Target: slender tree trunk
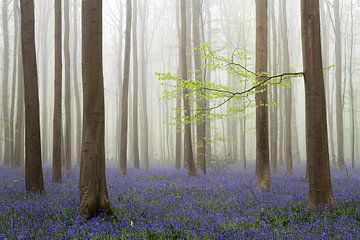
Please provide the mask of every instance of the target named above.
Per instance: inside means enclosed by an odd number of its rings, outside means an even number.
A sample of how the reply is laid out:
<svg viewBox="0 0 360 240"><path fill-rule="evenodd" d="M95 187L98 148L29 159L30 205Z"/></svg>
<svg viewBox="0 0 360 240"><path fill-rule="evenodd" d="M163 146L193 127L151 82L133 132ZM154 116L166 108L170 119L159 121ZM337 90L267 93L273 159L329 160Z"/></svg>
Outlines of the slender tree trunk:
<svg viewBox="0 0 360 240"><path fill-rule="evenodd" d="M9 64L10 60L9 55L9 24L8 17L9 19L8 12L8 0L2 0L2 17L3 51L2 82L2 100L3 100L2 104L3 110L2 112L3 120L5 123L5 128L4 133L5 131L4 156L4 162L5 166L10 166L11 161L10 157L11 157L10 149L11 151L10 145L12 140L11 137L10 121L9 116L9 95L10 97L9 90Z"/></svg>
<svg viewBox="0 0 360 240"><path fill-rule="evenodd" d="M334 203L331 184L329 157L327 128L325 94L322 58L321 48L320 25L319 0L301 0L302 29L302 37L303 59L305 82L306 108L306 139L309 185L309 206L313 208L322 207L332 207Z"/></svg>
<svg viewBox="0 0 360 240"><path fill-rule="evenodd" d="M40 4L42 5L41 14L41 19L39 32L40 32L39 36L41 36L39 49L38 53L40 54L41 62L39 69L41 70L41 74L39 74L39 79L41 86L40 101L41 99L40 106L41 116L40 120L41 125L42 155L42 159L45 164L49 159L49 143L48 134L49 134L48 103L47 98L48 100L48 66L47 62L49 53L49 46L48 42L49 38L48 36L49 28L49 15L48 1L44 1Z"/></svg>
<svg viewBox="0 0 360 240"><path fill-rule="evenodd" d="M75 137L74 142L75 140L74 148L75 146L75 156L77 163L78 166L80 166L81 152L81 141L82 125L81 102L80 98L81 98L80 88L79 85L79 80L82 78L79 78L78 67L78 31L78 6L75 2L73 5L73 82L74 86L75 106L75 114L76 118L75 125L75 132L74 130Z"/></svg>
<svg viewBox="0 0 360 240"><path fill-rule="evenodd" d="M270 150L271 168L272 172L276 173L278 169L277 165L278 161L277 155L278 151L278 106L276 106L271 108L270 121L270 146L271 146ZM271 6L272 38L273 49L272 56L272 70L274 75L276 75L278 71L278 49L277 32L275 16L275 0L272 0ZM272 94L272 101L276 103L278 102L278 86L271 86Z"/></svg>
<svg viewBox="0 0 360 240"><path fill-rule="evenodd" d="M21 40L21 33L19 28L20 26L20 12L19 5L18 1L14 1L14 7L15 29L17 37L17 41L16 43L17 47L17 51L15 53L17 56L17 67L16 71L17 87L16 91L17 95L16 102L16 116L15 123L14 146L14 150L13 154L14 162L14 167L18 167L23 166L24 160L24 143L25 145L24 138L24 83L22 55Z"/></svg>
<svg viewBox="0 0 360 240"><path fill-rule="evenodd" d="M148 170L150 166L149 159L149 134L148 111L148 107L147 103L148 99L147 76L148 71L147 64L148 66L147 41L147 20L148 22L147 14L147 10L148 2L143 0L143 5L140 4L142 11L141 10L142 30L140 35L141 43L140 49L141 51L141 62L142 96L142 135L142 152L145 170Z"/></svg>
<svg viewBox="0 0 360 240"><path fill-rule="evenodd" d="M180 93L177 97L176 102L176 158L175 163L176 169L181 169L182 155L182 131L181 118L182 110L181 97ZM178 51L179 49L178 59L179 69L178 67L179 74L180 76L181 72L181 32L180 11L179 1L176 1L176 23L177 27L178 43ZM177 86L178 90L180 90L180 84L178 81Z"/></svg>
<svg viewBox="0 0 360 240"><path fill-rule="evenodd" d="M181 13L181 53L181 61L182 77L183 81L187 81L188 75L187 56L186 58L187 41L186 18L186 0L181 0L181 5L180 9ZM190 176L197 176L194 160L192 145L192 139L191 126L190 122L186 122L184 128L185 129L184 142L184 158L188 165L188 172ZM190 97L189 89L185 88L183 91L184 116L185 121L189 121L191 119L190 106Z"/></svg>
<svg viewBox="0 0 360 240"><path fill-rule="evenodd" d="M133 36L132 35L133 49L133 154L134 168L139 170L140 166L139 148L138 125L138 86L139 76L138 72L139 68L138 59L138 50L137 27L137 0L133 0L133 28L132 32Z"/></svg>
<svg viewBox="0 0 360 240"><path fill-rule="evenodd" d="M15 147L14 149L15 143L16 129L14 129L15 117L15 106L16 88L16 84L20 84L18 82L17 74L18 64L18 56L19 48L18 50L19 44L18 46L19 36L19 23L17 6L18 2L13 0L14 27L14 31L13 50L12 76L11 98L11 104L10 121L9 125L10 128L11 140L9 152L9 158L11 163L11 167L18 167L18 163L16 162L14 157L15 153Z"/></svg>
<svg viewBox="0 0 360 240"><path fill-rule="evenodd" d="M205 129L206 138L205 153L205 164L209 163L211 161L212 155L212 138L211 140L212 135L211 126L210 110L206 111L205 122L206 120ZM208 35L207 42L211 45L213 41L212 40L212 23L211 6L211 2L209 1L205 1L207 2L203 2L203 8L205 4L205 8L207 19L207 31ZM211 71L208 71L205 67L204 69L205 81L210 82L211 80ZM203 29L202 31L204 36L203 39L204 43L206 40L205 36L204 21L204 17L202 16ZM205 103L206 109L209 109L210 101L206 100L205 99ZM205 58L205 63L207 63L206 60Z"/></svg>
<svg viewBox="0 0 360 240"><path fill-rule="evenodd" d="M105 117L104 94L102 55L102 1L96 0L82 0L82 47L83 45L82 58L83 86L84 93L83 95L84 109L84 125L82 143L82 155L80 171L80 214L88 220L101 212L109 215L113 214L109 201L106 183L105 166L105 130Z"/></svg>
<svg viewBox="0 0 360 240"><path fill-rule="evenodd" d="M340 6L339 0L334 0L334 11L335 33L335 52L336 62L335 66L336 84L336 117L337 139L337 162L339 170L343 171L345 166L344 155L344 145L343 141L344 137L343 128L343 110L342 87L342 50L341 29L340 10Z"/></svg>
<svg viewBox="0 0 360 240"><path fill-rule="evenodd" d="M291 130L292 122L292 88L286 88L285 91L285 144L284 148L285 152L285 159L287 172L288 176L293 174L293 167L292 144L292 134ZM287 9L286 0L281 1L282 12L283 34L282 33L283 38L284 58L284 72L290 72L290 56L289 49L288 34L287 13ZM285 81L290 82L290 78Z"/></svg>
<svg viewBox="0 0 360 240"><path fill-rule="evenodd" d="M62 100L62 7L61 0L55 0L54 4L55 12L55 77L54 104L53 127L53 157L52 180L53 182L58 183L62 182L61 164L62 150L62 138Z"/></svg>
<svg viewBox="0 0 360 240"><path fill-rule="evenodd" d="M349 78L350 96L350 107L351 117L350 121L351 125L351 134L350 138L351 146L351 156L352 168L355 169L355 140L356 142L355 133L355 126L356 118L355 120L356 115L354 103L354 97L353 76L353 60L354 40L354 25L353 4L353 0L351 0L350 13L351 20L350 26L351 30L350 37L350 47L349 72L350 80Z"/></svg>
<svg viewBox="0 0 360 240"><path fill-rule="evenodd" d="M271 190L269 156L268 111L266 106L267 102L267 85L262 86L257 88L258 92L255 97L257 106L256 111L256 160L257 188L263 191ZM267 0L256 0L256 72L261 75L267 72L268 48L267 50L268 30L268 6ZM261 81L267 76L259 76L256 81Z"/></svg>
<svg viewBox="0 0 360 240"><path fill-rule="evenodd" d="M129 84L130 62L131 36L132 12L132 4L131 0L127 0L127 9L125 41L125 48L123 80L122 99L122 110L121 131L121 135L120 158L120 175L127 175L127 146L128 124L128 98Z"/></svg>
<svg viewBox="0 0 360 240"><path fill-rule="evenodd" d="M198 116L197 129L196 134L197 132L197 162L200 164L202 173L206 173L206 157L205 153L206 145L206 138L205 134L206 130L206 124L205 117L206 115L205 110L206 106L205 105L205 101L202 94L197 96L197 107L196 111ZM195 77L196 81L200 82L204 81L203 75L201 51L199 50L200 46L200 23L201 9L200 0L192 0L193 28L194 57L195 69Z"/></svg>
<svg viewBox="0 0 360 240"><path fill-rule="evenodd" d="M123 16L123 7L121 1L119 9L120 13L118 24L119 28L118 30L119 34L118 45L118 64L117 62L118 68L118 82L119 80L118 90L119 94L118 99L118 106L119 106L118 110L117 131L117 139L118 143L117 148L117 159L120 159L121 153L120 155L121 137L121 129L122 109L122 102L121 104L122 98L122 86L123 78L122 80L123 74L123 57L124 59L123 52L123 20L122 22Z"/></svg>
<svg viewBox="0 0 360 240"><path fill-rule="evenodd" d="M65 144L64 146L65 150L65 154L64 158L65 162L65 168L70 171L72 162L71 155L72 142L71 137L72 130L71 123L71 91L70 87L71 83L70 64L70 58L69 39L70 41L69 34L69 0L64 0L64 67L65 79L64 77L65 85L65 90L64 88L65 94L64 104L65 110Z"/></svg>
<svg viewBox="0 0 360 240"><path fill-rule="evenodd" d="M41 192L44 190L44 186L42 170L41 151L40 126L39 105L38 79L37 70L35 45L34 22L35 24L34 13L34 4L33 0L20 0L21 10L21 22L22 48L23 62L24 78L25 100L25 127L26 131L25 136L25 145L26 150L25 157L25 174L26 190L32 192Z"/></svg>

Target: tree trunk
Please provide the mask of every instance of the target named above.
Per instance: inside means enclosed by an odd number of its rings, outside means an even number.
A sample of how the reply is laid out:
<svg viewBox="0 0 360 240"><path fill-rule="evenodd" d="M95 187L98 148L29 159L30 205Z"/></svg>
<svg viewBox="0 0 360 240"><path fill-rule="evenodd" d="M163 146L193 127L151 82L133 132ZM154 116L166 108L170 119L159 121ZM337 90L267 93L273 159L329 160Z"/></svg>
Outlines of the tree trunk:
<svg viewBox="0 0 360 240"><path fill-rule="evenodd" d="M12 140L11 137L10 121L9 116L9 95L10 97L9 90L9 64L10 60L9 55L9 24L8 17L9 19L8 12L8 0L2 0L2 23L3 47L3 52L2 85L2 100L3 98L2 106L3 108L2 117L5 124L4 135L5 135L4 152L4 162L5 166L10 166L11 161L10 157L11 157L10 149L11 151L10 145Z"/></svg>
<svg viewBox="0 0 360 240"><path fill-rule="evenodd" d="M21 33L19 28L20 26L20 15L18 1L14 1L14 17L17 19L15 25L16 33L14 34L18 35L16 45L17 43L17 49L16 53L17 57L17 67L16 71L17 77L17 86L16 93L17 91L16 106L15 132L14 137L14 151L13 156L14 160L14 167L18 167L23 166L24 162L24 120L24 83L22 55L21 44Z"/></svg>
<svg viewBox="0 0 360 240"><path fill-rule="evenodd" d="M78 166L80 166L81 152L81 141L82 125L81 102L80 98L81 96L79 84L79 80L78 75L79 77L78 68L78 23L78 6L75 2L73 5L73 38L74 36L73 43L73 81L74 85L75 105L75 113L76 117L74 135L75 133L75 145L74 143L75 150L74 150L77 163Z"/></svg>
<svg viewBox="0 0 360 240"><path fill-rule="evenodd" d="M257 108L256 106L256 169L257 181L256 185L259 190L266 191L271 190L269 156L268 111L266 106L267 102L267 85L263 85L257 88L258 93L255 94ZM262 75L257 78L257 81L262 81L267 77L263 74L267 72L268 51L267 46L268 15L267 0L256 0L256 73Z"/></svg>
<svg viewBox="0 0 360 240"><path fill-rule="evenodd" d="M41 59L39 69L41 69L41 74L39 74L39 81L41 85L40 102L40 107L41 115L40 121L41 125L41 132L42 154L42 159L45 164L48 160L49 154L49 141L48 137L49 133L48 104L47 98L48 100L48 65L47 61L49 56L49 39L48 35L49 31L49 22L50 12L48 6L48 1L43 1L41 4L42 6L40 10L41 11L41 15L39 33L39 38L40 38L38 51Z"/></svg>
<svg viewBox="0 0 360 240"><path fill-rule="evenodd" d="M55 77L54 104L53 127L53 160L52 177L52 181L59 184L62 180L61 166L62 148L62 133L62 71L62 9L61 0L55 0L54 4L55 12Z"/></svg>
<svg viewBox="0 0 360 240"><path fill-rule="evenodd" d="M286 88L285 91L285 140L284 144L285 144L284 148L285 154L284 153L285 159L287 172L288 176L293 174L293 167L292 144L292 134L291 130L292 122L292 88ZM287 13L287 9L286 0L281 0L282 14L282 20L283 26L282 30L283 32L282 37L283 35L284 61L284 72L290 72L290 56L289 49L288 34ZM289 78L286 81L291 83Z"/></svg>
<svg viewBox="0 0 360 240"><path fill-rule="evenodd" d="M196 130L197 136L197 162L200 164L202 173L206 173L206 157L205 153L206 145L206 135L205 137L206 129L206 123L205 119L206 115L205 108L206 108L205 104L205 100L202 94L197 95L197 107L196 111L199 118L197 120L197 132ZM194 57L195 69L195 77L196 81L200 82L200 83L204 81L203 75L201 51L199 50L200 46L200 25L201 9L200 0L192 0L193 28Z"/></svg>
<svg viewBox="0 0 360 240"><path fill-rule="evenodd" d="M143 0L143 5L140 4L141 10L142 30L140 35L141 41L141 47L140 45L141 53L141 61L142 95L142 118L141 116L142 122L142 131L143 136L141 137L142 153L144 164L145 170L148 170L150 166L149 159L149 134L148 111L148 104L147 106L148 98L147 80L148 68L147 39L147 20L148 22L147 13L148 2Z"/></svg>
<svg viewBox="0 0 360 240"><path fill-rule="evenodd" d="M351 0L350 13L351 20L350 47L349 71L350 79L349 78L350 91L349 96L350 94L350 100L351 124L351 134L350 138L351 148L351 155L352 169L355 169L355 145L356 139L355 137L356 115L354 103L354 97L353 76L353 60L354 40L354 25L353 4L353 0Z"/></svg>
<svg viewBox="0 0 360 240"><path fill-rule="evenodd" d="M279 106L271 107L270 122L270 144L271 146L270 150L271 168L272 172L276 173L277 171L278 159L277 155L278 151L278 112ZM272 44L273 48L272 57L272 70L274 75L276 75L278 71L278 59L277 32L275 16L275 10L274 6L275 4L275 0L273 0L271 5L272 37ZM272 90L272 101L276 103L278 102L278 87L275 85L271 86Z"/></svg>
<svg viewBox="0 0 360 240"><path fill-rule="evenodd" d="M125 46L124 67L123 78L122 101L122 108L121 131L121 135L120 158L120 175L127 175L127 146L128 124L128 97L129 83L130 63L131 35L132 13L132 4L131 0L127 0L127 8L126 25Z"/></svg>
<svg viewBox="0 0 360 240"><path fill-rule="evenodd" d="M176 156L175 165L176 169L181 169L182 155L182 129L181 120L182 108L181 99L181 95L180 93L177 97L176 102ZM176 23L177 27L178 45L179 54L178 55L178 62L179 66L178 70L180 76L181 73L181 42L181 31L180 10L179 1L176 1ZM178 92L180 92L180 83L178 82L177 84Z"/></svg>
<svg viewBox="0 0 360 240"><path fill-rule="evenodd" d="M83 88L84 92L83 96L84 108L84 124L82 144L82 155L80 173L80 214L88 220L99 213L113 214L110 204L107 191L105 171L105 147L104 140L105 117L104 94L102 55L102 1L96 0L82 0L82 44L83 48L82 55Z"/></svg>
<svg viewBox="0 0 360 240"><path fill-rule="evenodd" d="M195 176L197 175L195 166L194 161L192 145L192 139L191 126L190 122L187 122L191 119L190 106L190 98L189 89L185 88L183 91L184 116L186 122L184 127L185 131L184 138L184 158L188 165L188 172L190 176ZM186 82L188 77L187 58L186 54L187 46L187 41L186 18L186 0L181 0L181 8L180 6L181 16L181 58L182 80Z"/></svg>
<svg viewBox="0 0 360 240"><path fill-rule="evenodd" d="M343 128L344 128L343 119L343 109L342 86L342 50L341 29L340 10L340 6L339 0L334 0L334 11L335 33L335 54L336 62L335 66L336 84L336 117L337 139L337 162L339 170L343 171L345 167L344 154L344 145L343 141L344 137Z"/></svg>
<svg viewBox="0 0 360 240"><path fill-rule="evenodd" d="M306 139L309 185L309 205L311 208L324 207L332 207L334 203L331 184L328 144L325 95L322 58L321 48L320 25L319 0L301 0L302 27L302 37L303 59L305 81L306 109Z"/></svg>
<svg viewBox="0 0 360 240"><path fill-rule="evenodd" d="M21 21L22 49L24 78L25 100L25 127L26 131L25 136L25 145L26 150L25 157L25 174L26 190L33 192L41 192L44 190L44 186L42 170L41 153L40 125L39 106L38 78L37 71L34 26L34 4L33 0L20 0L21 8Z"/></svg>
<svg viewBox="0 0 360 240"><path fill-rule="evenodd" d="M18 62L18 57L19 47L18 43L19 39L19 23L17 6L18 2L13 0L14 27L14 31L13 50L13 54L12 75L11 100L11 110L9 119L10 119L9 127L10 127L11 140L9 152L9 158L11 163L11 167L18 167L18 163L16 162L14 157L15 155L15 150L14 145L15 147L15 141L14 141L16 134L16 130L14 129L15 117L15 106L16 88L16 84L19 84L17 76Z"/></svg>
<svg viewBox="0 0 360 240"><path fill-rule="evenodd" d="M137 27L137 10L137 0L133 0L133 28L132 32L133 36L132 35L133 49L133 120L133 154L134 168L139 170L140 166L139 147L138 114L138 86L139 76L138 72L139 68L138 59L138 50Z"/></svg>
<svg viewBox="0 0 360 240"><path fill-rule="evenodd" d="M70 58L69 39L70 41L69 34L69 26L70 28L69 19L69 0L64 0L64 67L65 79L64 77L65 85L65 90L64 88L65 93L64 97L65 97L64 101L65 113L65 144L64 146L65 150L65 154L64 158L65 162L65 168L70 171L72 162L71 155L72 142L71 139L72 128L71 125L71 91L70 86L71 82L70 65Z"/></svg>

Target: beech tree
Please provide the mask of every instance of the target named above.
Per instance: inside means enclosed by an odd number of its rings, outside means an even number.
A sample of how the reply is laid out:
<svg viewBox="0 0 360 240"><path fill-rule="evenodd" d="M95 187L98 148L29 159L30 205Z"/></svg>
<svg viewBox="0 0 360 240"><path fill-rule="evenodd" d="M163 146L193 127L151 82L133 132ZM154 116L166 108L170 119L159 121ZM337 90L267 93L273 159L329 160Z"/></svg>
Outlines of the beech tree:
<svg viewBox="0 0 360 240"><path fill-rule="evenodd" d="M329 156L327 128L326 113L325 92L323 70L321 45L320 26L320 17L319 0L301 0L301 11L302 21L301 25L302 31L302 38L303 60L305 84L306 120L306 143L307 163L309 183L309 206L313 208L322 207L332 207L334 203L331 184Z"/></svg>
<svg viewBox="0 0 360 240"><path fill-rule="evenodd" d="M96 0L82 0L82 45L83 49L82 54L83 93L84 111L82 149L80 173L80 213L84 218L89 219L100 213L111 215L113 214L109 201L106 182L105 165L105 114L103 73L102 54L102 1Z"/></svg>
<svg viewBox="0 0 360 240"><path fill-rule="evenodd" d="M125 45L124 68L123 74L122 95L122 100L121 109L122 113L121 118L122 116L121 123L121 130L120 151L120 175L127 175L127 152L128 120L128 110L129 80L130 70L131 36L132 14L132 0L127 0L126 20Z"/></svg>
<svg viewBox="0 0 360 240"><path fill-rule="evenodd" d="M25 174L26 190L32 192L41 192L44 190L44 186L42 170L41 151L40 126L39 105L38 78L36 58L34 25L35 21L34 14L34 0L20 0L21 12L21 32L24 79L25 107Z"/></svg>
<svg viewBox="0 0 360 240"><path fill-rule="evenodd" d="M62 132L62 50L62 3L61 5L62 0L54 0L55 16L55 85L54 104L53 127L53 160L52 177L52 181L58 183L62 181L61 176L61 162L62 138L61 140Z"/></svg>
<svg viewBox="0 0 360 240"><path fill-rule="evenodd" d="M271 190L270 174L269 151L269 147L268 112L266 104L268 103L267 98L267 85L262 85L257 88L256 99L256 169L257 181L256 185L261 191ZM261 75L257 79L258 83L262 81L267 77L264 75L267 71L268 49L267 39L268 23L268 4L267 0L256 0L256 73Z"/></svg>
<svg viewBox="0 0 360 240"><path fill-rule="evenodd" d="M336 88L336 114L337 148L337 161L338 167L341 171L345 169L344 152L344 139L343 106L343 102L342 75L342 46L341 29L340 8L340 4L339 0L334 0L333 4L334 10L334 27L335 35L335 62L336 62L335 66Z"/></svg>
<svg viewBox="0 0 360 240"><path fill-rule="evenodd" d="M187 122L184 127L184 158L188 165L189 176L195 176L197 175L195 166L193 153L192 142L191 124L189 121L191 117L190 106L190 94L189 89L185 88L183 91L184 118ZM181 23L181 59L180 57L181 63L181 77L183 81L187 81L188 76L187 57L186 55L187 43L186 16L186 0L180 0L180 9L181 15L180 13Z"/></svg>
<svg viewBox="0 0 360 240"><path fill-rule="evenodd" d="M284 154L286 166L287 174L292 176L293 172L293 167L292 144L292 88L290 87L285 89L284 93L285 97L284 99L285 109L285 129ZM282 33L283 55L283 64L284 72L290 72L290 57L289 46L288 35L287 12L287 7L286 0L281 0L282 20L281 19L282 25ZM289 78L287 81L290 82Z"/></svg>
<svg viewBox="0 0 360 240"><path fill-rule="evenodd" d="M72 131L71 124L71 90L70 86L71 82L70 65L70 52L69 45L70 39L69 34L70 30L69 7L69 0L63 0L64 4L64 47L64 70L65 75L64 77L65 85L64 91L65 95L64 98L65 116L64 149L65 151L64 162L65 167L68 171L71 167L72 160L71 157L71 153L72 141L71 135Z"/></svg>
<svg viewBox="0 0 360 240"><path fill-rule="evenodd" d="M200 165L202 172L206 173L206 151L205 153L206 147L206 130L205 107L206 109L205 100L203 95L199 94L196 100L197 108L196 113L199 117L197 124L196 135L197 133L197 144L196 142L197 150L197 161ZM200 39L200 29L201 7L200 0L192 0L193 28L194 57L195 69L195 77L198 82L203 82L204 80L202 66L202 61L201 52L199 49L201 44Z"/></svg>
<svg viewBox="0 0 360 240"><path fill-rule="evenodd" d="M133 103L132 101L133 107L133 140L132 145L133 143L133 149L134 167L135 169L139 169L140 165L139 148L139 135L138 126L139 128L138 119L138 114L139 116L138 108L139 76L138 51L137 22L138 16L137 11L138 13L138 9L137 4L138 6L137 0L133 0L133 23L132 21L133 27L132 31L133 37L132 35L133 51Z"/></svg>
<svg viewBox="0 0 360 240"><path fill-rule="evenodd" d="M2 0L2 21L3 47L3 51L2 58L3 56L2 75L2 104L2 116L6 126L4 132L5 132L4 157L4 163L6 166L10 166L11 160L10 145L12 140L10 131L9 106L9 64L10 60L9 55L9 36L8 5L9 5L7 0Z"/></svg>

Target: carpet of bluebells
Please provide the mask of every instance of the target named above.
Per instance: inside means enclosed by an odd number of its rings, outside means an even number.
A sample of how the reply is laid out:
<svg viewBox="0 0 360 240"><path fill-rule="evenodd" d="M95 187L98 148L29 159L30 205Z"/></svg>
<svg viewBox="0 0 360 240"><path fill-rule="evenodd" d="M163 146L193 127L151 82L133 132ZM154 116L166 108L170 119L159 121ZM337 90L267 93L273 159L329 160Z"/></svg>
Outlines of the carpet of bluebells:
<svg viewBox="0 0 360 240"><path fill-rule="evenodd" d="M46 193L40 194L25 194L23 169L16 170L0 168L0 239L360 239L360 178L358 172L349 177L333 171L333 188L336 201L336 208L332 210L313 212L308 211L306 202L308 189L301 171L290 177L283 174L272 175L273 187L272 192L262 193L255 190L254 169L246 171L233 169L220 171L213 171L195 178L189 178L185 172L168 169L153 170L146 172L139 170L130 170L128 177L120 177L116 168L109 168L107 172L109 192L113 208L118 216L117 221L102 217L98 217L87 222L78 215L79 200L78 179L78 169L74 169L61 185L51 184L51 168L45 168Z"/></svg>

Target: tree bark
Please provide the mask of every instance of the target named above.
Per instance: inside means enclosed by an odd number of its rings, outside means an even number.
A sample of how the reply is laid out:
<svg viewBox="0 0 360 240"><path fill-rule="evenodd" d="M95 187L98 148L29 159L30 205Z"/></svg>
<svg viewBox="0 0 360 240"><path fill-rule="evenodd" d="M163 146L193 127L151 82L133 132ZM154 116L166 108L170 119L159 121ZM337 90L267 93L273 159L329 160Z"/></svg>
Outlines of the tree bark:
<svg viewBox="0 0 360 240"><path fill-rule="evenodd" d="M293 174L293 167L292 144L292 133L291 129L292 123L292 88L285 88L284 94L285 92L285 132L284 153L286 165L287 172L288 176ZM281 0L282 13L282 17L283 29L282 27L283 35L282 33L283 41L283 45L284 53L283 51L284 57L284 72L290 72L290 57L289 48L288 35L287 12L287 7L286 0ZM291 83L289 78L286 81Z"/></svg>
<svg viewBox="0 0 360 240"><path fill-rule="evenodd" d="M9 158L11 163L11 167L18 167L18 163L16 162L14 157L15 155L15 143L16 129L14 129L15 117L15 106L16 88L16 84L19 84L17 76L18 62L18 57L19 47L18 43L19 39L19 23L17 6L18 2L13 0L14 28L13 51L12 75L11 98L10 119L9 128L10 126L11 141L9 147L10 147L9 152Z"/></svg>
<svg viewBox="0 0 360 240"><path fill-rule="evenodd" d="M344 145L343 141L344 137L343 128L344 128L343 119L343 109L342 86L342 50L341 29L340 10L340 6L339 0L334 0L334 7L335 41L335 54L336 62L335 66L336 86L336 117L337 139L337 162L339 170L343 171L345 167L344 154Z"/></svg>
<svg viewBox="0 0 360 240"><path fill-rule="evenodd" d="M181 94L177 95L176 104L176 148L175 165L176 169L181 169L182 155L182 130L181 119L182 109L181 98ZM181 72L181 29L180 10L179 1L176 1L176 23L177 27L178 43L178 52L179 50L178 58L178 62L179 66L178 71L180 76ZM180 90L180 84L178 81L177 86L178 90Z"/></svg>
<svg viewBox="0 0 360 240"><path fill-rule="evenodd" d="M82 44L83 48L82 55L82 63L83 81L84 123L82 145L82 154L80 172L80 213L84 218L89 219L100 213L104 213L109 215L113 214L109 201L106 183L105 168L105 147L104 140L105 117L104 94L102 51L102 1L96 0L82 0Z"/></svg>
<svg viewBox="0 0 360 240"><path fill-rule="evenodd" d="M258 93L255 94L257 108L256 106L256 168L257 182L256 184L257 188L263 191L267 191L271 190L270 174L269 151L268 110L266 105L267 103L267 85L263 85L257 88ZM268 7L267 0L256 0L256 72L262 76L257 78L257 81L261 81L267 76L263 76L267 71L268 50L267 43L268 38L267 34L268 30Z"/></svg>
<svg viewBox="0 0 360 240"><path fill-rule="evenodd" d="M125 44L124 68L123 77L122 101L122 110L121 131L121 135L120 158L120 175L127 175L127 146L128 124L128 98L129 84L130 62L131 36L132 14L132 4L131 0L127 0L127 12L126 21Z"/></svg>
<svg viewBox="0 0 360 240"><path fill-rule="evenodd" d="M278 171L277 167L278 163L278 156L277 158L278 149L278 106L270 108L270 115L270 150L271 168L272 172L276 173ZM278 50L277 31L275 13L275 0L272 0L271 6L272 36L272 44L273 48L272 55L272 71L275 76L278 72ZM271 86L272 94L272 101L276 103L278 102L278 86Z"/></svg>
<svg viewBox="0 0 360 240"><path fill-rule="evenodd" d="M303 59L305 82L306 120L306 137L307 157L309 184L309 205L311 208L324 207L332 207L334 203L331 184L328 144L325 95L322 58L321 48L320 25L319 0L301 0L302 29L302 39Z"/></svg>
<svg viewBox="0 0 360 240"><path fill-rule="evenodd" d="M197 176L194 160L192 144L192 137L190 119L191 119L190 106L190 97L189 88L184 88L183 91L184 116L186 122L184 128L185 131L184 136L184 158L188 165L188 170L189 176ZM181 23L181 59L182 81L186 81L188 77L187 56L186 57L187 43L186 17L186 0L180 0L181 5L180 7L181 15L180 13Z"/></svg>
<svg viewBox="0 0 360 240"><path fill-rule="evenodd" d="M9 116L9 95L10 97L9 90L9 61L10 63L9 54L9 24L8 17L9 19L8 12L8 0L2 0L2 19L3 49L3 53L2 86L2 101L3 99L2 106L3 110L2 112L3 120L5 124L4 135L5 135L4 152L4 162L5 166L10 166L11 160L10 145L12 140L11 137L10 121Z"/></svg>
<svg viewBox="0 0 360 240"><path fill-rule="evenodd" d="M202 173L206 173L206 151L205 153L206 145L206 118L205 120L206 114L205 109L206 109L204 96L200 94L196 98L197 104L196 114L198 115L197 122L196 127L197 125L197 162L200 164ZM200 25L201 9L200 0L193 0L192 3L193 27L194 58L195 70L195 80L201 83L204 82L202 66L202 62L201 51L199 50L200 46Z"/></svg>
<svg viewBox="0 0 360 240"><path fill-rule="evenodd" d="M61 161L62 153L61 155L62 143L62 106L62 7L61 0L55 0L54 4L55 12L55 77L54 104L53 127L53 158L52 177L52 181L59 184L62 180L61 165Z"/></svg>
<svg viewBox="0 0 360 240"><path fill-rule="evenodd" d="M141 116L142 122L142 136L141 140L143 161L144 161L144 166L145 170L148 170L150 166L149 159L149 134L148 111L148 107L147 103L148 99L147 77L148 71L148 56L147 51L148 53L147 44L147 28L148 22L147 12L148 2L144 0L142 6L140 3L141 11L141 22L142 30L140 35L141 43L140 47L141 53L141 61L142 94L142 118Z"/></svg>
<svg viewBox="0 0 360 240"><path fill-rule="evenodd" d="M138 69L139 71L138 56L138 50L137 27L137 21L138 15L137 13L138 9L137 4L138 6L137 0L133 0L133 28L132 32L133 36L132 35L133 49L133 120L133 154L134 168L139 170L140 166L139 146L138 115L139 115L138 108L138 88L139 76Z"/></svg>
<svg viewBox="0 0 360 240"><path fill-rule="evenodd" d="M69 35L70 29L69 31L70 26L69 21L69 0L64 0L64 68L65 77L64 75L65 87L64 103L65 111L65 144L64 146L65 150L65 154L64 158L65 162L65 168L70 171L72 163L71 154L72 142L71 135L72 131L71 122L71 91L70 87L71 83L70 64L70 52L69 43L70 39Z"/></svg>
<svg viewBox="0 0 360 240"><path fill-rule="evenodd" d="M23 166L24 162L24 130L24 83L22 55L21 44L21 33L19 28L20 26L20 12L19 5L18 1L14 1L14 5L15 29L17 37L17 41L16 42L17 46L17 50L15 53L17 56L16 61L17 59L17 67L16 71L17 87L16 91L17 95L16 102L16 114L15 123L14 144L14 148L13 157L14 167L18 167Z"/></svg>
<svg viewBox="0 0 360 240"><path fill-rule="evenodd" d="M35 21L34 16L34 4L33 0L20 0L21 10L21 21L22 49L24 78L25 100L25 146L26 150L25 157L25 174L26 190L32 192L41 192L44 190L44 186L42 170L41 151L40 126L39 105L38 79L36 59L35 42L34 25Z"/></svg>
<svg viewBox="0 0 360 240"><path fill-rule="evenodd" d="M81 102L80 98L81 94L79 84L81 78L79 78L78 65L79 64L78 59L78 7L76 3L76 1L73 5L73 38L74 36L73 43L73 82L74 86L75 104L75 113L76 119L75 124L75 132L74 130L75 138L75 143L74 145L75 149L74 149L76 161L77 161L77 165L80 166L81 152L81 141L82 125Z"/></svg>

